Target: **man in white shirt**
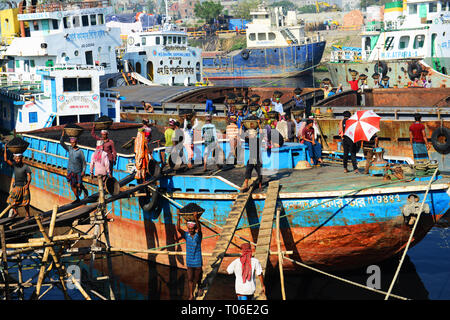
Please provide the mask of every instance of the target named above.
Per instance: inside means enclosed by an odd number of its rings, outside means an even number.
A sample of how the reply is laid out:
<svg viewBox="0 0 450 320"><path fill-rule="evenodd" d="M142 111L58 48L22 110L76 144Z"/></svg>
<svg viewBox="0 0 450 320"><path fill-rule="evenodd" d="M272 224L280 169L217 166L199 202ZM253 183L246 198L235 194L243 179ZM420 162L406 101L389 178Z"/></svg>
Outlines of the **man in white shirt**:
<svg viewBox="0 0 450 320"><path fill-rule="evenodd" d="M234 260L227 268L228 274L235 274L236 279L235 282L235 289L238 300L252 300L254 294L256 289L256 284L255 277L258 276L261 282L262 292L265 293L265 288L262 275L262 268L260 263L257 259L252 257L252 251L251 247L249 243L245 243L241 245L241 257Z"/></svg>

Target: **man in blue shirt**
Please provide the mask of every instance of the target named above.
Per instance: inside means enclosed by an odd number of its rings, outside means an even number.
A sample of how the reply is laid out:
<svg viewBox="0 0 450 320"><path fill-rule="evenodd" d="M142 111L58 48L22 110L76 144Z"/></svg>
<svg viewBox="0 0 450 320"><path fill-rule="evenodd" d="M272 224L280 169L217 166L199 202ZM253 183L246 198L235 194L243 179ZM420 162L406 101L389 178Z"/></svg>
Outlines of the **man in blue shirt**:
<svg viewBox="0 0 450 320"><path fill-rule="evenodd" d="M205 113L207 114L211 114L211 115L216 113L215 106L214 108L213 101L209 99L207 101L206 99L206 104Z"/></svg>
<svg viewBox="0 0 450 320"><path fill-rule="evenodd" d="M201 225L198 219L198 214L196 211L194 214L194 221L188 221L187 224L188 231L184 231L181 227L180 218L180 212L178 209L177 212L178 217L177 224L177 230L180 234L182 238L186 239L186 260L188 283L189 296L188 300L194 300L194 295L195 285L199 286L202 278L202 254L201 250L202 234ZM199 291L199 296L201 293Z"/></svg>

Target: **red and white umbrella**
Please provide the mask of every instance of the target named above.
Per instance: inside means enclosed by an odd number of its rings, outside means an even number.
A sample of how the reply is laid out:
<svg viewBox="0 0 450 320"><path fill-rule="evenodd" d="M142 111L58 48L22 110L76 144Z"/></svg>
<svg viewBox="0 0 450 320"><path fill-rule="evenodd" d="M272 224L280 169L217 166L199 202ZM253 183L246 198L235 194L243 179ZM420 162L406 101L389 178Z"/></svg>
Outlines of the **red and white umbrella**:
<svg viewBox="0 0 450 320"><path fill-rule="evenodd" d="M361 110L352 115L346 122L345 128L345 135L352 139L353 142L364 141L369 141L374 134L380 130L380 117L376 113L371 110Z"/></svg>

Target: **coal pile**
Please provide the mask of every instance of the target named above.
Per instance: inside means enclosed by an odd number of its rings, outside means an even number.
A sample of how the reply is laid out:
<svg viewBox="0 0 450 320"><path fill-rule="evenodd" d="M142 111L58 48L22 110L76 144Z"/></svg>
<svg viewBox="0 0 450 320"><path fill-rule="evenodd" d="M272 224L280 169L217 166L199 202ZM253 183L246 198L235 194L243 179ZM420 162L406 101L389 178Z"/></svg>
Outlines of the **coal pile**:
<svg viewBox="0 0 450 320"><path fill-rule="evenodd" d="M189 204L180 209L180 213L191 213L200 212L204 212L204 209L197 205L198 204L193 203L189 203Z"/></svg>
<svg viewBox="0 0 450 320"><path fill-rule="evenodd" d="M94 121L97 122L113 122L113 121L110 117L106 116L102 116L100 117L96 120Z"/></svg>
<svg viewBox="0 0 450 320"><path fill-rule="evenodd" d="M70 123L66 125L65 128L75 129L79 129L83 130L84 129L74 123Z"/></svg>
<svg viewBox="0 0 450 320"><path fill-rule="evenodd" d="M29 143L24 140L23 139L19 137L14 137L8 144L8 146L26 147L28 147Z"/></svg>

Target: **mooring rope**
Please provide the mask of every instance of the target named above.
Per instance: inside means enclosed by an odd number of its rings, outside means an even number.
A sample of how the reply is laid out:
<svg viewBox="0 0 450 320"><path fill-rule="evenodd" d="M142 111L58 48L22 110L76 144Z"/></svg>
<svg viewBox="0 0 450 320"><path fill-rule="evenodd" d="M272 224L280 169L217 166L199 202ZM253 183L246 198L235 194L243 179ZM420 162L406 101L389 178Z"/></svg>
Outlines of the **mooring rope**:
<svg viewBox="0 0 450 320"><path fill-rule="evenodd" d="M426 199L432 183L438 171L438 168L436 168L432 177L428 185L423 199L420 208L417 218L411 232L404 251L402 257L400 261L393 279L391 283L388 291L385 297L385 300L387 300L391 294L392 289L397 278L405 257L410 245L413 236L419 221L423 208Z"/></svg>
<svg viewBox="0 0 450 320"><path fill-rule="evenodd" d="M386 294L386 292L373 288L359 284L359 283L348 280L323 271L310 266L300 262L294 260L290 258L286 257L282 254L283 258L294 263L304 267L311 270L322 274L341 281L372 291L382 294ZM410 299L400 296L392 294L390 295L394 297L403 300L410 300Z"/></svg>

